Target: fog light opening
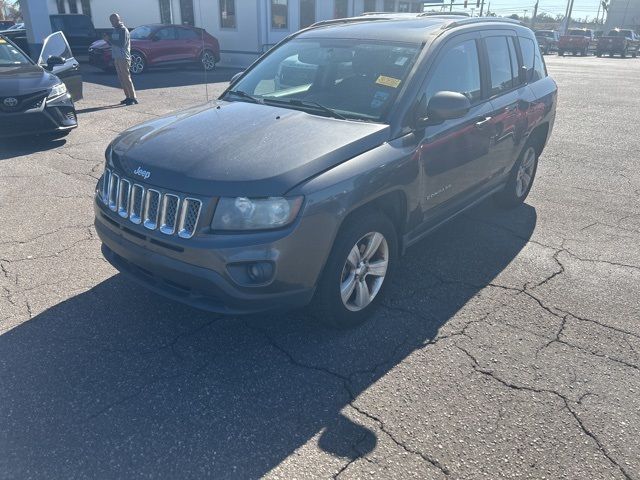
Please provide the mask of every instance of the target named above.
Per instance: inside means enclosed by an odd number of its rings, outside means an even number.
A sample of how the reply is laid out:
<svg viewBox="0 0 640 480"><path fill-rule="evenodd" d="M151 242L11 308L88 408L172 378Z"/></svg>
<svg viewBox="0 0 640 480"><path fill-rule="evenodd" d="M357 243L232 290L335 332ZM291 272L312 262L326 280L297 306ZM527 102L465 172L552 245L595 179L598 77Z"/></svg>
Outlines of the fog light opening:
<svg viewBox="0 0 640 480"><path fill-rule="evenodd" d="M254 263L247 264L247 275L252 282L258 284L264 283L268 282L271 278L273 274L273 265L269 262L256 262Z"/></svg>

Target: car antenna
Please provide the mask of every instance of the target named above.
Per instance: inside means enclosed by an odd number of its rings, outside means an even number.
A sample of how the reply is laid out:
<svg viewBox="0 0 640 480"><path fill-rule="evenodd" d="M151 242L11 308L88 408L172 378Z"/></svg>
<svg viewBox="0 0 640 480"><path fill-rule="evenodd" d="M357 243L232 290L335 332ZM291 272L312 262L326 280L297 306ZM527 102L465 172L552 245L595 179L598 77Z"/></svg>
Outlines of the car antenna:
<svg viewBox="0 0 640 480"><path fill-rule="evenodd" d="M209 103L208 84L208 73L207 68L203 65L205 88L206 102ZM204 26L202 26L201 31L202 51L201 56L205 51L205 47L204 32L205 34ZM199 14L201 24L203 21L202 11L201 0L198 0Z"/></svg>

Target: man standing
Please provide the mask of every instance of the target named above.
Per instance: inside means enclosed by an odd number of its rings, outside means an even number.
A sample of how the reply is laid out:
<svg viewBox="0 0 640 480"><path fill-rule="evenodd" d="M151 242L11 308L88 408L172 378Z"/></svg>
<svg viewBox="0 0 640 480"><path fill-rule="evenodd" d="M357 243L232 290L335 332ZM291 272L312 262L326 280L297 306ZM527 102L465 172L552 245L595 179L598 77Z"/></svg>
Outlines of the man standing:
<svg viewBox="0 0 640 480"><path fill-rule="evenodd" d="M130 50L130 34L128 30L122 22L118 14L115 13L110 16L110 22L113 26L113 30L110 36L105 33L104 40L108 42L112 48L112 56L120 83L127 97L119 103L126 105L138 104L130 72L131 59Z"/></svg>

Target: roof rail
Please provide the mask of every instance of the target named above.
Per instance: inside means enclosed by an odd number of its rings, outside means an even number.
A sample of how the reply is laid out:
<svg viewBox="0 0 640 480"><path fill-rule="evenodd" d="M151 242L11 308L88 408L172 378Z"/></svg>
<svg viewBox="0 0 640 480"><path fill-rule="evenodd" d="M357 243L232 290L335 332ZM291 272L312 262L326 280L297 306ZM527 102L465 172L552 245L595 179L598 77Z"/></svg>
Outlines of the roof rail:
<svg viewBox="0 0 640 480"><path fill-rule="evenodd" d="M341 24L355 23L368 21L389 20L393 17L377 17L373 16L369 18L355 17L336 19L332 19L320 21L313 24L308 27L309 28L324 26L328 25Z"/></svg>
<svg viewBox="0 0 640 480"><path fill-rule="evenodd" d="M470 17L469 13L463 12L423 12L416 15L419 17L439 17L446 16L444 17L455 16Z"/></svg>
<svg viewBox="0 0 640 480"><path fill-rule="evenodd" d="M442 26L442 29L449 29L454 28L460 26L479 23L508 23L516 25L523 25L523 23L517 20L513 19L502 18L494 17L472 17L470 18L463 18L447 23Z"/></svg>

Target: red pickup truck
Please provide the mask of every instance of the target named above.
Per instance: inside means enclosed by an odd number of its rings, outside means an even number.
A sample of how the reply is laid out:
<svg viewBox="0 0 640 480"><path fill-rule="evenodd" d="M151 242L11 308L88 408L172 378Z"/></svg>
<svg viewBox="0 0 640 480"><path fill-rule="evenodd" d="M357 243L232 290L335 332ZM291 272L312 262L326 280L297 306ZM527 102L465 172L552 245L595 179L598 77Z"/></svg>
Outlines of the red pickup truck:
<svg viewBox="0 0 640 480"><path fill-rule="evenodd" d="M606 36L602 36L598 41L597 45L596 54L598 57L607 54L612 57L616 54L618 54L623 58L629 55L635 58L638 54L640 46L640 38L633 30L616 28L610 31Z"/></svg>
<svg viewBox="0 0 640 480"><path fill-rule="evenodd" d="M558 43L558 55L563 56L566 52L570 52L574 55L579 55L586 56L592 43L594 38L592 30L588 29L569 29L566 35L561 36Z"/></svg>

